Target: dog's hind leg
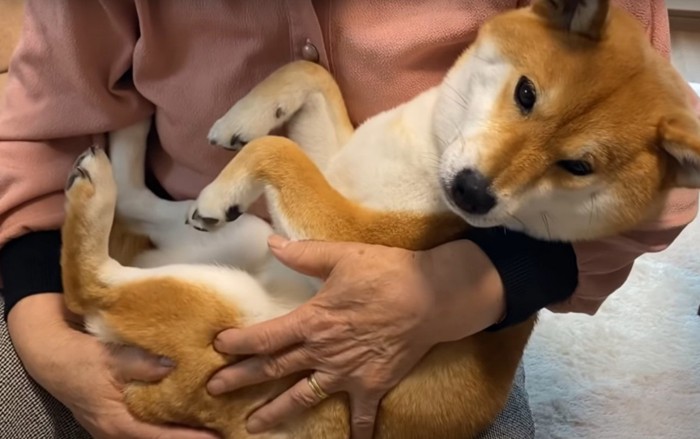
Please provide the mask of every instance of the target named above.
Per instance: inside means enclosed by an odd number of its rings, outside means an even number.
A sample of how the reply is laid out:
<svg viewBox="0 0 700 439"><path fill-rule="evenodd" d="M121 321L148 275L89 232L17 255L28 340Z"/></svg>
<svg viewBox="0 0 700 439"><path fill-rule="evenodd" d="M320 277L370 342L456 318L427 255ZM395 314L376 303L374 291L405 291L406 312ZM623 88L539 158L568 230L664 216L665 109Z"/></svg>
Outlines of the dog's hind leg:
<svg viewBox="0 0 700 439"><path fill-rule="evenodd" d="M301 146L318 167L324 168L327 162L347 141L354 131L340 89L330 73L320 65L305 61L296 61L281 67L256 86L240 100L212 126L209 135L210 142L231 149L237 150L252 140L261 137L286 124L287 136Z"/></svg>
<svg viewBox="0 0 700 439"><path fill-rule="evenodd" d="M155 248L144 251L134 257L131 264L141 267L151 267L177 263L219 263L250 269L260 264L267 251L266 238L271 232L270 226L260 219L247 214L240 222L229 224L214 235L201 233L187 226L184 220L193 200L172 201L159 198L145 185L145 175L147 140L150 122L145 120L109 134L109 150L113 176L117 186L117 201L116 208L118 219L124 222L130 232L147 237Z"/></svg>
<svg viewBox="0 0 700 439"><path fill-rule="evenodd" d="M62 230L61 266L64 285L64 299L69 310L85 318L86 329L105 343L135 345L155 354L171 358L177 366L165 379L157 383L126 385L126 404L140 419L156 422L175 422L198 426L222 427L211 423L217 406L227 419L237 415L223 406L206 393L206 381L213 372L226 364L227 358L213 350L212 342L218 332L226 328L237 327L251 320L272 318L290 310L272 302L267 293L256 280L244 272L221 267L180 265L147 269L122 266L108 255L108 244L116 202L116 187L107 155L100 149L91 149L79 157L68 179L66 190L66 217Z"/></svg>
<svg viewBox="0 0 700 439"><path fill-rule="evenodd" d="M109 133L109 153L113 171L113 175L118 189L116 210L119 217L124 219L133 232L147 236L157 247L163 247L173 240L171 229L183 224L180 220L188 210L191 201L171 201L158 198L145 184L145 175L147 140L150 124L149 119L124 128Z"/></svg>
<svg viewBox="0 0 700 439"><path fill-rule="evenodd" d="M113 224L116 204L117 190L106 154L103 150L92 148L78 158L68 178L66 189L66 216L62 230L62 250L61 257L62 279L65 292L64 297L69 310L81 315L108 305L112 302L109 276L104 276L105 273L130 269L122 266L109 256L109 237Z"/></svg>

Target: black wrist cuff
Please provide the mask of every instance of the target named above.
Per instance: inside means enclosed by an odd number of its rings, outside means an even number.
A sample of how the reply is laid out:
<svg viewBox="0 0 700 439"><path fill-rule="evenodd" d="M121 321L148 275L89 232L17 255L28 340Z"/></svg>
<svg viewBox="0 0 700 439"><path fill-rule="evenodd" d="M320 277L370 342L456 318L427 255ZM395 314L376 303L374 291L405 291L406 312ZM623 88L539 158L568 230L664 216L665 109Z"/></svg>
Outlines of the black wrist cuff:
<svg viewBox="0 0 700 439"><path fill-rule="evenodd" d="M63 292L60 263L61 236L59 230L29 233L7 243L0 251L0 272L3 282L3 294L5 305L4 316L5 320L11 309L22 299L33 294L51 292Z"/></svg>
<svg viewBox="0 0 700 439"><path fill-rule="evenodd" d="M474 228L468 231L464 237L478 245L490 259L500 275L506 299L506 314L504 320L488 328L487 331L495 331L522 322L540 310L554 303L567 299L575 290L578 284L578 270L576 258L572 245L567 243L543 241L532 238L524 234L499 228L483 229Z"/></svg>

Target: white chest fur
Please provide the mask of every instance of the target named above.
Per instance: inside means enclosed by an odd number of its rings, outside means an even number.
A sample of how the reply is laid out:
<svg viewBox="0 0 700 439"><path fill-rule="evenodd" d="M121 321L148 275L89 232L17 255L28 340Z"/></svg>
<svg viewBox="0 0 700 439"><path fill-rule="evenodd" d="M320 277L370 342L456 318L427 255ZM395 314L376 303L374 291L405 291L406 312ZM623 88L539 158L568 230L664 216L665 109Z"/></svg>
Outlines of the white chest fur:
<svg viewBox="0 0 700 439"><path fill-rule="evenodd" d="M439 167L439 141L432 136L431 116L436 99L435 88L425 92L410 102L378 115L359 126L349 141L330 161L324 172L330 184L347 197L369 207L381 208L385 210L408 210L420 212L431 212L448 210L442 199L435 195L440 193L438 173Z"/></svg>

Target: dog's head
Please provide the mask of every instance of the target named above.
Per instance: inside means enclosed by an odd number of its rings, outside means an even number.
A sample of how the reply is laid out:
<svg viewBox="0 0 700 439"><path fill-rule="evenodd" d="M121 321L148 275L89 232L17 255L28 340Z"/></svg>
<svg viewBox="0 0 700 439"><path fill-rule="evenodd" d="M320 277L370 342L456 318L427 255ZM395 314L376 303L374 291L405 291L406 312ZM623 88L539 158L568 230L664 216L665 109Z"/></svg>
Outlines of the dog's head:
<svg viewBox="0 0 700 439"><path fill-rule="evenodd" d="M451 207L473 226L506 226L545 239L571 240L589 239L619 232L640 222L671 187L700 187L700 124L693 112L687 85L664 58L657 54L639 23L625 12L610 6L606 0L536 0L531 7L511 11L493 18L483 26L474 44L458 60L441 84L434 120L434 134L444 149L439 170L445 196Z"/></svg>

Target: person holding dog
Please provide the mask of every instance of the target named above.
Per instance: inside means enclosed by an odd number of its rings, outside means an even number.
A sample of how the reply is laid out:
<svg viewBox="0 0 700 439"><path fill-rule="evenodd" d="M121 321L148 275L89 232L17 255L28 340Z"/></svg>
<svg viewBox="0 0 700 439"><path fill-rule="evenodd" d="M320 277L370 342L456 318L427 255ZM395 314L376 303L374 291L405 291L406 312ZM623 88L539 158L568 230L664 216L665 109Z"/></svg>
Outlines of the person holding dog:
<svg viewBox="0 0 700 439"><path fill-rule="evenodd" d="M124 409L119 384L130 380L154 381L168 374L173 364L129 348L111 351L81 331L62 303L59 258L64 179L77 155L106 132L154 116L157 128L150 155L151 186L162 196L178 199L193 198L231 156L206 146L206 127L252 86L281 64L298 58L321 63L335 74L346 96L352 119L357 123L412 96L439 81L452 61L473 39L481 23L493 14L528 3L516 0L366 3L361 1L259 3L211 1L205 5L141 0L96 2L27 0L23 36L14 56L0 115L0 268L7 325L17 358L5 338L2 352L12 386L0 390L3 405L21 413L23 405L32 404L34 423L4 413L2 437L207 438L213 434L179 427L154 426L137 421ZM353 243L291 242L272 238L271 252L291 268L327 280L317 297L289 315L245 329L223 331L213 343L220 352L253 356L220 371L207 385L211 394L221 393L302 369L316 371L249 417L249 429L256 433L313 406L333 392L348 392L351 402L353 439L371 438L378 405L382 398L433 344L513 325L541 309L594 314L605 299L624 283L636 257L668 247L697 213L697 192L675 192L662 217L642 230L611 240L575 246L541 241L500 230L484 230L429 251L417 260L405 250ZM482 437L531 438L534 431L521 370L503 413ZM669 54L668 18L662 0L617 0L646 24L650 39L661 52ZM31 386L19 365L23 368L50 396ZM253 212L265 216L261 203Z"/></svg>

